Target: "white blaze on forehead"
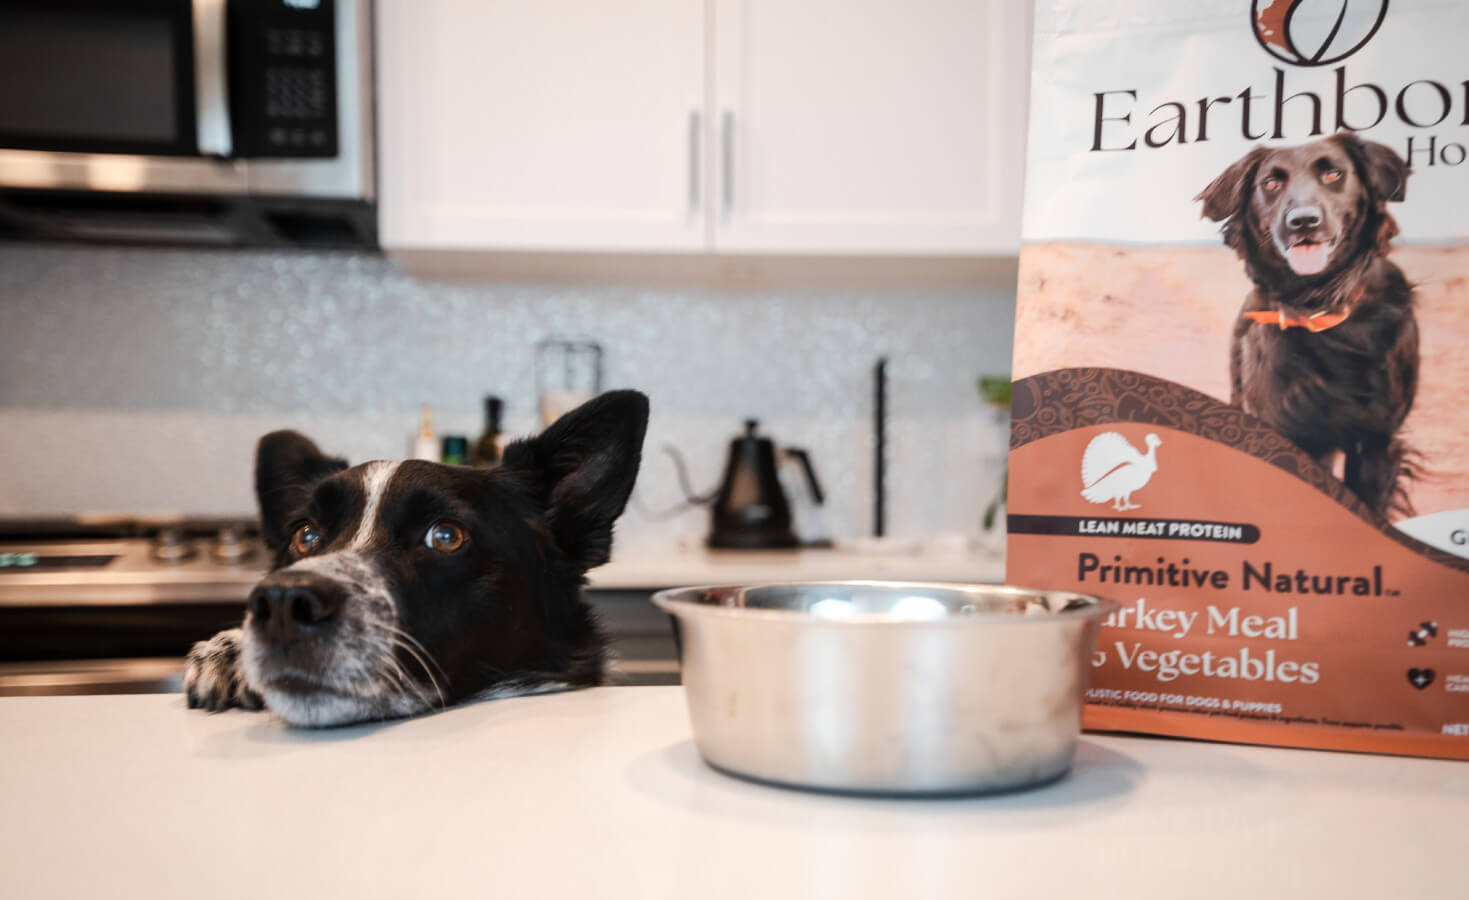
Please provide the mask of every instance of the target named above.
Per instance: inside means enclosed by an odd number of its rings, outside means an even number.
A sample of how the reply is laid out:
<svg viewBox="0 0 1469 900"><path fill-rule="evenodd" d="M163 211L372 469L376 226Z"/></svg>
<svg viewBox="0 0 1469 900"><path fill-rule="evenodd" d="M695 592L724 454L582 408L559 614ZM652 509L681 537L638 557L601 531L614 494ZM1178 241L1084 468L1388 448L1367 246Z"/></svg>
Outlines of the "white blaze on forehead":
<svg viewBox="0 0 1469 900"><path fill-rule="evenodd" d="M363 473L363 487L365 498L364 508L358 529L347 549L354 550L366 547L371 538L381 501L401 461L381 461L368 464Z"/></svg>

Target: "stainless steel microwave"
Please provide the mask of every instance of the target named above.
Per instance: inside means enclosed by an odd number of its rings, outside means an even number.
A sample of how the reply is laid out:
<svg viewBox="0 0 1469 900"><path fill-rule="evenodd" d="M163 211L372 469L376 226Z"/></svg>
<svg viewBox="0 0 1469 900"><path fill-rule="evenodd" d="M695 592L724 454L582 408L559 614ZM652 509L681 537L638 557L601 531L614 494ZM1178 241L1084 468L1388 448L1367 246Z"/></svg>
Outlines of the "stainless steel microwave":
<svg viewBox="0 0 1469 900"><path fill-rule="evenodd" d="M375 244L371 0L0 0L0 236L224 244Z"/></svg>

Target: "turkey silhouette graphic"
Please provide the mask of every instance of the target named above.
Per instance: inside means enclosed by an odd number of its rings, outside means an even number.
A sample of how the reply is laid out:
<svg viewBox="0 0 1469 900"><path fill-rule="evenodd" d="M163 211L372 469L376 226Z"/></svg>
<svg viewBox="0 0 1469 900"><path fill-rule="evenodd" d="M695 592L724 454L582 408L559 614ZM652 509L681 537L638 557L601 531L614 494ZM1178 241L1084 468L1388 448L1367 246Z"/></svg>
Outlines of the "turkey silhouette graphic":
<svg viewBox="0 0 1469 900"><path fill-rule="evenodd" d="M1095 437L1089 442L1084 452L1082 463L1083 498L1097 504L1112 503L1114 510L1123 511L1141 508L1131 501L1131 495L1145 486L1157 470L1156 448L1163 443L1156 433L1148 433L1144 439L1148 449L1145 454L1138 450L1119 432L1106 432Z"/></svg>

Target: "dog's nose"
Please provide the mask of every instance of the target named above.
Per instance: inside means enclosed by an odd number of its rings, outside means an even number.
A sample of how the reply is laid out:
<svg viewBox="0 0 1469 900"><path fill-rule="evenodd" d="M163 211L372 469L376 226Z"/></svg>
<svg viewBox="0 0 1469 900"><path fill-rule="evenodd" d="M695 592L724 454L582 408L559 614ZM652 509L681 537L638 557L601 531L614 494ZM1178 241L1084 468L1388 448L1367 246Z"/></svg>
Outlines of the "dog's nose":
<svg viewBox="0 0 1469 900"><path fill-rule="evenodd" d="M1286 222L1289 227L1296 230L1303 230L1316 227L1322 223L1322 211L1319 206L1309 205L1295 208L1288 213Z"/></svg>
<svg viewBox="0 0 1469 900"><path fill-rule="evenodd" d="M275 640L293 640L310 634L319 627L334 619L343 606L344 593L340 587L319 579L308 580L288 579L266 579L249 594L248 603L253 625Z"/></svg>

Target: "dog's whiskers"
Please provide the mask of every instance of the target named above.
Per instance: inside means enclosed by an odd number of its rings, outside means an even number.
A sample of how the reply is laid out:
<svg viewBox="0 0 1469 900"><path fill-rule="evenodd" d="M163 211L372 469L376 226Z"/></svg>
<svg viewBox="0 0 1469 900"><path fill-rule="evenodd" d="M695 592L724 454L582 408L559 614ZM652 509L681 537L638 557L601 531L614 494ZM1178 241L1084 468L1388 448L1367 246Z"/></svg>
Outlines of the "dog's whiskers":
<svg viewBox="0 0 1469 900"><path fill-rule="evenodd" d="M413 682L394 655L394 650L401 648L423 671L431 688L437 696L440 709L448 704L444 689L434 671L435 667L443 677L444 685L449 681L447 673L422 643L402 629L382 619L374 619L371 624L386 634L388 641L385 657L396 672L404 681L404 687L419 693L418 689L409 687ZM420 693L420 699L426 707L434 707L428 697Z"/></svg>
<svg viewBox="0 0 1469 900"><path fill-rule="evenodd" d="M378 623L395 636L407 642L433 664L443 678L446 683L449 679L448 674L422 643L409 633L389 623L382 622Z"/></svg>
<svg viewBox="0 0 1469 900"><path fill-rule="evenodd" d="M438 698L438 705L442 707L447 705L447 699L437 679L430 668L417 651L407 644L396 640L394 646L402 648L410 657L416 661L423 670L430 684ZM402 666L394 660L395 664Z"/></svg>
<svg viewBox="0 0 1469 900"><path fill-rule="evenodd" d="M434 707L431 700L423 691L421 687L414 682L403 668L400 662L392 655L390 649L387 659L389 668L385 668L382 672L395 685L400 696L411 696L426 709Z"/></svg>

